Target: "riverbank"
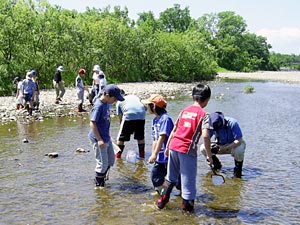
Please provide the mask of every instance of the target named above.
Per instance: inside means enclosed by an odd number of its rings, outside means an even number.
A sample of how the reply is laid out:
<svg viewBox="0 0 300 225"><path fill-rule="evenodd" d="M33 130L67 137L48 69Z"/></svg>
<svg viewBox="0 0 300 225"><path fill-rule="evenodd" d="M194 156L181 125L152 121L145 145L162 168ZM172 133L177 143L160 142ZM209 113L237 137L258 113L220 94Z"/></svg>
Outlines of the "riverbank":
<svg viewBox="0 0 300 225"><path fill-rule="evenodd" d="M61 103L59 104L55 104L55 89L47 90L41 90L40 95L40 109L37 111L33 111L33 116L31 117L27 115L27 111L23 109L21 110L15 110L15 97L0 97L0 122L7 122L19 120L21 121L28 122L36 120L43 120L44 118L55 117L76 116L80 116L85 113L77 113L77 107L78 103L77 98L77 92L76 88L66 88L66 91ZM190 95L193 84L191 83L183 83L161 82L139 82L135 83L127 83L117 84L120 88L124 90L126 94L134 94L138 96L142 99L148 98L151 94L158 93L162 94L168 98L166 99L173 99L185 95ZM87 98L89 92L85 92L84 108L89 112L92 106L90 104Z"/></svg>
<svg viewBox="0 0 300 225"><path fill-rule="evenodd" d="M24 121L42 120L47 117L81 116L82 113L76 113L77 105L77 97L75 88L67 88L63 101L59 104L55 104L55 93L54 89L50 90L42 90L40 94L40 111L34 111L32 117L28 117L26 110L15 110L15 97L0 97L0 122L7 122L19 120ZM134 94L138 96L142 99L148 98L152 93L159 93L164 95L168 99L173 99L182 96L191 94L191 90L194 84L190 83L155 82L154 82L139 82L135 83L126 83L118 84L118 86L128 94ZM226 79L249 80L257 80L274 81L294 83L300 83L300 72L256 72L254 73L220 73L217 75L217 79ZM86 98L83 106L89 111L91 106ZM85 96L87 96L88 92L85 92Z"/></svg>
<svg viewBox="0 0 300 225"><path fill-rule="evenodd" d="M261 71L259 72L248 73L236 72L220 73L216 76L219 78L237 79L240 80L253 80L272 81L276 81L288 83L300 83L300 71L288 71L290 72L284 71Z"/></svg>

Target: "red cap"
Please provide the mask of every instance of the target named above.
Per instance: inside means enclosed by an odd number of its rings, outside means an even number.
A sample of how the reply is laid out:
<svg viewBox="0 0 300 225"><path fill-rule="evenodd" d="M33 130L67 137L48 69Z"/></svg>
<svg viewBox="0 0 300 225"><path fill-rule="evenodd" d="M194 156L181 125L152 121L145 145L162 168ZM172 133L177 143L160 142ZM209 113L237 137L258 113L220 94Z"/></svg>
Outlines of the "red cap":
<svg viewBox="0 0 300 225"><path fill-rule="evenodd" d="M81 68L79 71L79 74L86 74L86 71L85 70Z"/></svg>

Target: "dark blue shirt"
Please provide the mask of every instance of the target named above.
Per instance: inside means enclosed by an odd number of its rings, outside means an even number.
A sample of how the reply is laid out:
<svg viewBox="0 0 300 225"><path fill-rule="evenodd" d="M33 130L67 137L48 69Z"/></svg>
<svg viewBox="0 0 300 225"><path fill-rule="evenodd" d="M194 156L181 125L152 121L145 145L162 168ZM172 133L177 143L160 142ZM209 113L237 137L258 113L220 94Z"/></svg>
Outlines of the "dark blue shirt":
<svg viewBox="0 0 300 225"><path fill-rule="evenodd" d="M99 133L105 144L109 142L111 138L110 137L109 128L110 130L110 116L108 104L101 101L99 100L101 99L97 98L93 107L90 113L90 121L92 121L96 122L96 125ZM98 141L95 136L95 135L92 130L90 130L89 135L89 137L90 139L95 141L96 142Z"/></svg>

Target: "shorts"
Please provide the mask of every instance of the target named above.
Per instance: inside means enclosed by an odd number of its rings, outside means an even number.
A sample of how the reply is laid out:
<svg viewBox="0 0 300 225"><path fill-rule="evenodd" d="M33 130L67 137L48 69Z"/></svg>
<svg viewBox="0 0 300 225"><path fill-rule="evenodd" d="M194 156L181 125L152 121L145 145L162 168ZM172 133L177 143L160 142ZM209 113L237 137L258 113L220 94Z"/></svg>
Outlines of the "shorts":
<svg viewBox="0 0 300 225"><path fill-rule="evenodd" d="M24 97L26 103L31 101L32 97L32 93L26 93L25 92Z"/></svg>
<svg viewBox="0 0 300 225"><path fill-rule="evenodd" d="M134 135L134 139L137 140L144 140L145 136L144 137L145 125L145 120L134 120L126 121L123 120L120 126L120 129L117 140L120 141L130 141L130 137L133 133Z"/></svg>

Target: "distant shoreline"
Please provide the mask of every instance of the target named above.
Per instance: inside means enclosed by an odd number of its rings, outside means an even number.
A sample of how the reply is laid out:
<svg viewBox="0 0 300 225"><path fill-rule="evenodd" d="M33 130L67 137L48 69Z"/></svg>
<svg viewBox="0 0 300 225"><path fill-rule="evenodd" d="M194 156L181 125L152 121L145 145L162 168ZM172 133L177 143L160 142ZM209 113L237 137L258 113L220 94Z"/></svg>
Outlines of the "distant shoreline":
<svg viewBox="0 0 300 225"><path fill-rule="evenodd" d="M77 90L74 88L66 88L66 92L61 104L55 104L55 93L54 89L46 90L41 90L40 95L40 111L34 111L33 117L28 117L26 110L15 110L15 97L11 96L4 97L0 97L0 122L7 122L19 120L20 121L25 121L42 120L48 117L78 116L82 115L77 113ZM126 94L134 94L142 99L147 98L152 94L159 93L163 95L168 99L173 99L181 95L190 95L192 88L199 82L191 83L158 82L138 82L134 83L123 83L117 84L120 88L124 89ZM300 71L298 72L265 72L243 73L219 73L216 78L217 83L219 78L226 79L224 78L256 81L254 80L277 81L287 83L300 83ZM85 92L84 108L90 111L91 107L88 100L86 98L88 92Z"/></svg>
<svg viewBox="0 0 300 225"><path fill-rule="evenodd" d="M273 81L277 81L289 83L300 83L300 71L289 71L291 72L283 71L263 71L259 72L255 72L249 73L237 72L219 73L216 77L223 78L235 79L248 80L246 79L253 80L258 80Z"/></svg>

